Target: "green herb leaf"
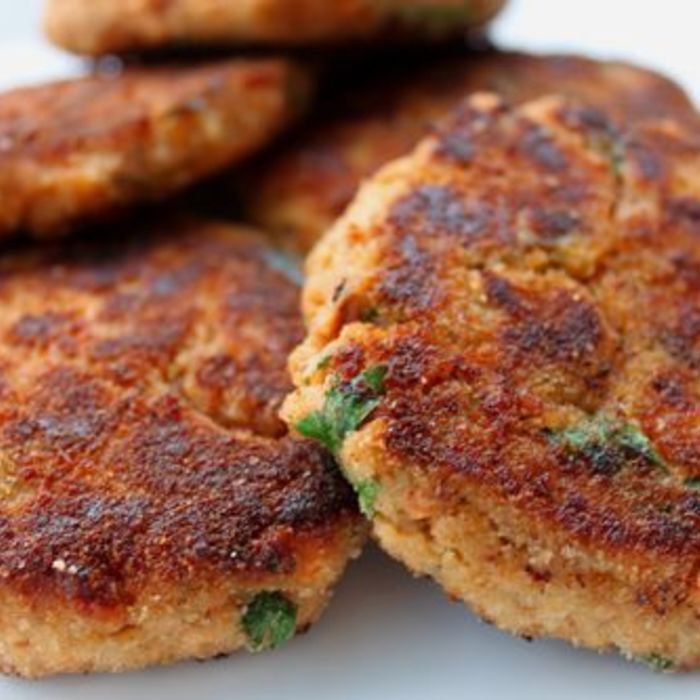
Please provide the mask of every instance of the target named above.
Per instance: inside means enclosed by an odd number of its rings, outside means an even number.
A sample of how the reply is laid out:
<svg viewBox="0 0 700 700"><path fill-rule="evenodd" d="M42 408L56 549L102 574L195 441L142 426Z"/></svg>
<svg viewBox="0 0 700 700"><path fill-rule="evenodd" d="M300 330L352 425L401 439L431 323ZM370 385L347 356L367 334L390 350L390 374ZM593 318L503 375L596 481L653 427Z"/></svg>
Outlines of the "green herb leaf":
<svg viewBox="0 0 700 700"><path fill-rule="evenodd" d="M328 368L333 359L333 355L329 353L323 356L318 362L316 366L316 370L319 371Z"/></svg>
<svg viewBox="0 0 700 700"><path fill-rule="evenodd" d="M242 620L243 626L248 638L248 645L250 650L256 652L277 648L293 637L296 630L297 607L280 592L262 592L255 597L246 608Z"/></svg>
<svg viewBox="0 0 700 700"><path fill-rule="evenodd" d="M378 395L384 395L386 388L384 383L388 370L387 366L379 365L365 371L361 376L365 384Z"/></svg>
<svg viewBox="0 0 700 700"><path fill-rule="evenodd" d="M375 505L380 489L380 485L375 481L371 479L367 479L359 482L354 485L358 498L361 512L367 517L372 518L375 514Z"/></svg>
<svg viewBox="0 0 700 700"><path fill-rule="evenodd" d="M327 392L323 408L309 414L298 422L296 426L297 431L306 437L317 440L335 454L339 452L347 435L359 429L371 415L381 402L380 398L385 392L384 381L387 371L386 367L378 366L367 370L350 382L335 385Z"/></svg>
<svg viewBox="0 0 700 700"><path fill-rule="evenodd" d="M552 434L552 439L572 453L582 455L589 460L597 471L606 472L616 472L631 458L640 458L666 472L668 471L668 466L647 436L638 428L632 424L602 415L591 418L577 425Z"/></svg>
<svg viewBox="0 0 700 700"><path fill-rule="evenodd" d="M675 667L675 662L671 659L659 654L654 653L652 654L638 658L638 661L647 665L653 670L657 672L665 672L672 671Z"/></svg>
<svg viewBox="0 0 700 700"><path fill-rule="evenodd" d="M694 489L700 489L700 477L694 477L685 479L684 484L687 488Z"/></svg>
<svg viewBox="0 0 700 700"><path fill-rule="evenodd" d="M373 323L378 320L380 315L378 307L370 307L362 311L360 315L360 320L365 323Z"/></svg>

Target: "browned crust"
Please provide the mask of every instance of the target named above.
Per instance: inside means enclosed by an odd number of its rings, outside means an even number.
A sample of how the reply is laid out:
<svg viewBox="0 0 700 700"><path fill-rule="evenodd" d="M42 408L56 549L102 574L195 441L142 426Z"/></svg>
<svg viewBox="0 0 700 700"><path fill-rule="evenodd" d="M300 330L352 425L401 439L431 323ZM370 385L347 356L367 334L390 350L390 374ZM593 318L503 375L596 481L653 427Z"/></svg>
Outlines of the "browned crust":
<svg viewBox="0 0 700 700"><path fill-rule="evenodd" d="M344 210L354 196L360 183L389 161L407 153L429 132L435 122L467 95L479 91L499 93L509 103L517 104L549 94L560 94L607 111L611 119L625 123L646 118L669 117L687 123L698 122L693 105L682 89L666 78L647 70L625 64L599 62L576 56L559 55L543 56L502 52L488 52L435 61L427 67L409 64L403 69L382 69L376 77L359 85L353 84L333 98L332 109L303 130L292 141L277 149L244 178L245 197L249 219L277 233L294 247L307 250Z"/></svg>
<svg viewBox="0 0 700 700"><path fill-rule="evenodd" d="M13 91L0 96L0 197L3 202L0 224L1 238L22 230L41 237L65 233L84 221L136 203L159 199L238 161L263 146L297 115L309 90L309 77L283 59L229 61L192 67L135 68L118 75L100 75Z"/></svg>
<svg viewBox="0 0 700 700"><path fill-rule="evenodd" d="M313 444L286 436L275 412L289 385L285 366L288 351L301 336L297 286L278 270L265 241L251 232L217 224L163 222L159 225L115 232L99 243L85 241L4 257L0 265L0 299L4 309L0 329L0 588L40 607L67 607L82 615L119 618L148 591L197 590L213 584L246 588L319 586L321 595L332 581L318 574L328 559L340 567L358 545L361 531L352 493L339 476L332 460Z"/></svg>
<svg viewBox="0 0 700 700"><path fill-rule="evenodd" d="M349 438L340 457L351 479L376 479L383 494L403 493L399 507L409 522L430 523L432 518L459 514L467 501L490 503L524 521L555 552L579 551L595 571L613 571L620 584L634 589L640 615L653 619L685 610L692 619L700 607L700 510L698 445L700 405L698 291L700 264L700 141L696 132L669 121L649 122L620 131L600 112L552 97L513 110L489 94L464 103L439 130L409 157L386 167L360 193L355 203L312 255L305 302L312 332L292 361L298 392L288 403L287 416L294 422L321 404L322 388L378 365L387 366L386 393L367 426ZM600 457L567 448L555 436L598 415L641 430L657 457L617 448ZM694 646L679 663L698 664L697 633ZM333 357L318 369L318 357Z"/></svg>
<svg viewBox="0 0 700 700"><path fill-rule="evenodd" d="M45 28L50 39L61 47L80 53L93 55L176 46L193 45L270 44L303 45L364 40L380 37L386 40L401 38L443 39L448 34L454 36L487 23L505 5L504 0L346 0L250 0L232 2L225 0L170 0L163 2L148 0L124 0L117 5L109 0L50 0L47 5Z"/></svg>

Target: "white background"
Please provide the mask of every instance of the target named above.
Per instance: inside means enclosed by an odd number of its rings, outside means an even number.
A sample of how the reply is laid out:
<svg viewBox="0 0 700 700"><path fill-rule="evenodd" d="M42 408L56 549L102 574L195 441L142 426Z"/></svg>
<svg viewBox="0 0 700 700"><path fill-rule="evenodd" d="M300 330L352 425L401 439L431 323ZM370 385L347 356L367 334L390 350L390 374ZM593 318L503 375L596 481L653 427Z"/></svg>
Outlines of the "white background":
<svg viewBox="0 0 700 700"><path fill-rule="evenodd" d="M309 634L280 651L256 657L240 654L225 660L120 676L64 678L32 683L0 679L0 699L107 700L126 697L169 700L234 698L264 700L391 700L472 698L499 700L700 700L700 675L662 677L612 655L603 657L548 640L526 643L478 623L461 605L450 604L430 582L412 580L398 567L373 549L351 568L326 616ZM633 59L667 72L680 80L700 101L700 53L698 49L700 1L685 0L512 0L511 8L498 24L495 34L502 45L545 50L587 51L597 56ZM73 71L80 64L42 44L37 30L40 0L0 0L0 85L11 85Z"/></svg>

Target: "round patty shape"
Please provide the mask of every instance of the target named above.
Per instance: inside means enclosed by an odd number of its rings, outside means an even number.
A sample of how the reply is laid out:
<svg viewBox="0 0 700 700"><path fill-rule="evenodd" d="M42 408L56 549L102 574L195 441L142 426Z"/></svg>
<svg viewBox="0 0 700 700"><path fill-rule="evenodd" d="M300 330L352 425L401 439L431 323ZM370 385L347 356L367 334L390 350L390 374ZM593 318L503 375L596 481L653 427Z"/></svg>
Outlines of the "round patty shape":
<svg viewBox="0 0 700 700"><path fill-rule="evenodd" d="M49 38L59 46L78 53L92 55L184 46L223 46L233 44L280 44L295 45L366 40L380 36L384 39L394 36L403 38L418 37L436 40L483 26L501 9L506 0L331 0L170 0L163 2L148 0L126 0L116 3L111 0L48 0L44 26Z"/></svg>
<svg viewBox="0 0 700 700"><path fill-rule="evenodd" d="M0 96L0 198L4 204L0 213L0 238L22 231L41 238L67 233L78 224L135 203L159 199L239 161L269 142L299 111L309 87L306 74L283 60L264 60L238 60L192 67L130 69L119 75L103 75L15 90Z"/></svg>
<svg viewBox="0 0 700 700"><path fill-rule="evenodd" d="M361 181L372 175L384 164L409 152L431 129L433 124L469 94L480 91L496 92L510 103L517 104L550 94L560 94L606 110L612 119L624 122L652 117L671 116L686 123L697 118L692 104L683 90L669 80L647 70L620 63L602 63L579 57L558 55L542 56L501 52L487 52L434 61L429 66L408 64L401 68L384 68L369 84L353 85L333 97L333 103L326 113L265 159L243 182L248 219L274 232L290 247L308 251L350 203Z"/></svg>
<svg viewBox="0 0 700 700"><path fill-rule="evenodd" d="M302 335L297 285L286 276L281 259L255 232L215 223L167 221L116 233L99 241L79 240L3 256L0 265L0 461L0 665L4 671L32 677L61 672L114 671L227 653L244 646L256 650L277 646L317 619L350 556L358 554L365 531L352 493L329 455L310 441L289 436L276 413L291 383L286 371L287 354Z"/></svg>
<svg viewBox="0 0 700 700"><path fill-rule="evenodd" d="M600 650L614 648L664 669L700 666L700 141L697 134L669 121L649 122L619 132L601 112L558 98L546 98L512 109L493 95L481 94L466 103L412 154L385 167L361 191L349 210L311 255L305 301L310 337L293 356L293 376L298 389L286 406L286 415L298 431L331 447L360 493L380 545L414 571L431 577L489 621L523 636L551 635Z"/></svg>

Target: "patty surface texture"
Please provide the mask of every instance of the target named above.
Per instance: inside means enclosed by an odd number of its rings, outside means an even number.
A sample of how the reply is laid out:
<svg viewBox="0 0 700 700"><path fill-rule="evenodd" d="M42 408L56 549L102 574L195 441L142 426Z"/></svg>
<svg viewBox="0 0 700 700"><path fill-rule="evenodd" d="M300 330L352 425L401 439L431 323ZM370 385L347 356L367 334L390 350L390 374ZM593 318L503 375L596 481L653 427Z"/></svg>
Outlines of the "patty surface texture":
<svg viewBox="0 0 700 700"><path fill-rule="evenodd" d="M161 221L103 235L100 241L80 239L7 254L0 259L0 452L0 663L4 671L31 677L63 672L112 671L224 654L245 646L255 651L277 646L317 619L349 558L359 553L365 530L351 490L339 475L331 457L312 442L291 437L276 414L291 384L286 369L287 354L302 336L297 284L289 279L285 262L258 233L218 223Z"/></svg>
<svg viewBox="0 0 700 700"><path fill-rule="evenodd" d="M492 51L434 60L425 67L425 61L407 59L405 67L381 67L370 80L366 76L333 94L319 116L263 159L241 182L248 219L278 234L286 246L307 252L351 202L360 183L386 163L409 152L431 130L436 121L472 92L487 91L499 94L509 103L517 104L551 94L558 94L607 111L612 120L624 123L652 117L672 117L684 123L698 121L693 104L681 88L668 79L650 71L622 63L593 61L582 57L562 55L537 55Z"/></svg>
<svg viewBox="0 0 700 700"><path fill-rule="evenodd" d="M70 233L77 225L134 204L161 199L205 177L242 160L272 140L299 113L310 90L310 79L302 70L281 59L251 60L242 59L188 67L134 68L117 75L101 75L16 90L0 95L0 239L21 231L40 238Z"/></svg>
<svg viewBox="0 0 700 700"><path fill-rule="evenodd" d="M384 40L420 38L438 40L483 27L502 7L505 0L173 0L154 2L150 0L126 0L116 3L111 0L48 0L44 25L49 38L61 47L79 53L93 55L184 46L223 46L233 44L303 45L358 41L380 38Z"/></svg>
<svg viewBox="0 0 700 700"><path fill-rule="evenodd" d="M543 98L514 109L489 93L468 100L410 155L385 167L361 189L354 203L311 255L304 301L310 335L291 360L297 392L285 403L285 415L298 431L332 448L359 493L379 544L416 573L428 575L486 619L519 635L559 637L600 651L614 648L663 670L700 666L700 141L696 132L669 120L640 122L621 131L600 111L558 98Z"/></svg>

